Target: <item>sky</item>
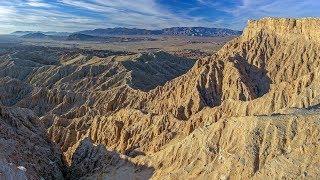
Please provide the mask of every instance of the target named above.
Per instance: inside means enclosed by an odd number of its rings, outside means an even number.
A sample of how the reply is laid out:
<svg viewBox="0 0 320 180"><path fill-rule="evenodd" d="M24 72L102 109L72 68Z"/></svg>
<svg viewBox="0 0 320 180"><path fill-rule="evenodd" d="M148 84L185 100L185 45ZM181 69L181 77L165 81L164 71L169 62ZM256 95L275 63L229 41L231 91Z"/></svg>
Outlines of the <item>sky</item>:
<svg viewBox="0 0 320 180"><path fill-rule="evenodd" d="M10 33L14 31L49 31L72 32L89 29L117 27L156 29L169 27L186 26L221 27L238 30L242 30L249 19L258 19L264 17L288 17L292 18L305 17L320 17L320 0L219 0L0 0L0 34Z"/></svg>

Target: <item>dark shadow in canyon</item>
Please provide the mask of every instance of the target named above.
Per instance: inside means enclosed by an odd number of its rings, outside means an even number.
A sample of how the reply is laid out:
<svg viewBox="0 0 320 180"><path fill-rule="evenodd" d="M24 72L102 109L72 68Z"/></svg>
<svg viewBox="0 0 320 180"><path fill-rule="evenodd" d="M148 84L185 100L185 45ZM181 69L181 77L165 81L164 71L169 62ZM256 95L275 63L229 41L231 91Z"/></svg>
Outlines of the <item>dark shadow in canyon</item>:
<svg viewBox="0 0 320 180"><path fill-rule="evenodd" d="M105 146L101 145L94 145L90 138L86 138L82 140L73 155L71 165L69 168L67 179L78 179L82 177L85 177L94 175L94 178L100 178L104 177L108 179L126 179L135 178L143 180L146 180L151 178L155 170L155 168L144 165L139 165L129 161L122 155L117 152L107 150Z"/></svg>
<svg viewBox="0 0 320 180"><path fill-rule="evenodd" d="M157 51L159 52L148 53L144 53L140 55L137 59L133 60L123 61L122 64L127 70L131 71L132 80L129 84L132 88L137 89L144 91L148 91L160 86L164 85L166 82L170 81L175 78L184 74L193 67L196 61L192 59L188 58L179 57L163 51Z"/></svg>
<svg viewBox="0 0 320 180"><path fill-rule="evenodd" d="M238 61L238 63L236 63L237 67L240 71L243 77L245 77L244 82L245 83L252 88L254 92L256 97L254 98L258 98L261 97L269 92L272 81L268 75L267 73L268 73L266 69L264 69L264 66L261 68L258 67L249 63L247 59L237 54L233 59ZM266 61L267 60L263 59L262 62Z"/></svg>

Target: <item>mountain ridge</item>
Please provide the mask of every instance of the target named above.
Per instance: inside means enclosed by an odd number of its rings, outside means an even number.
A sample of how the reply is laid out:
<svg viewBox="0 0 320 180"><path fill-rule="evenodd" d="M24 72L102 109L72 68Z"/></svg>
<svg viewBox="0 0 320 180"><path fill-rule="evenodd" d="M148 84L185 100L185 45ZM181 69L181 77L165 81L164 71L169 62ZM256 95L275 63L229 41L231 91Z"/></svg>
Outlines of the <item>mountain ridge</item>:
<svg viewBox="0 0 320 180"><path fill-rule="evenodd" d="M36 39L40 39L49 38L50 36L40 32L35 32L37 33L29 33L21 36L21 38L25 38Z"/></svg>
<svg viewBox="0 0 320 180"><path fill-rule="evenodd" d="M63 32L47 31L16 31L9 34L11 35L22 36L27 34L34 33L41 33L46 35L59 36L67 36L71 34L72 33L67 32Z"/></svg>
<svg viewBox="0 0 320 180"><path fill-rule="evenodd" d="M196 27L173 27L171 28L166 28L158 30L152 30L133 28L114 28L100 29L88 30L77 32L80 33L90 35L102 36L113 35L162 35L183 36L201 36L205 37L218 36L225 36L238 35L242 32L225 28L218 28Z"/></svg>
<svg viewBox="0 0 320 180"><path fill-rule="evenodd" d="M10 34L13 35L23 36L27 34L36 33L41 33L46 35L59 36L68 36L74 34L81 34L102 37L100 36L132 35L151 35L186 36L197 36L204 37L227 36L235 36L240 35L242 31L239 31L226 28L220 28L198 27L174 27L161 29L157 30L153 30L134 28L116 27L118 28L102 28L90 30L85 30L71 33L63 32L53 32L31 31L17 31Z"/></svg>

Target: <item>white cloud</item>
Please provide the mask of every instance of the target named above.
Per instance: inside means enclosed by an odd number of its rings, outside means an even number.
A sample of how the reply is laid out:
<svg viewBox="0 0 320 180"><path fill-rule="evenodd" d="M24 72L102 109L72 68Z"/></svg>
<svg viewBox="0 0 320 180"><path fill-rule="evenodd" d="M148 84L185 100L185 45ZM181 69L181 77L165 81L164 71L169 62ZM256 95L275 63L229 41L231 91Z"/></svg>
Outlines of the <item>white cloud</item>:
<svg viewBox="0 0 320 180"><path fill-rule="evenodd" d="M3 16L5 17L11 14L14 14L16 12L14 8L10 7L6 7L0 6L0 17Z"/></svg>
<svg viewBox="0 0 320 180"><path fill-rule="evenodd" d="M47 8L51 7L51 5L47 3L45 3L39 0L29 0L26 4L33 7L43 7Z"/></svg>
<svg viewBox="0 0 320 180"><path fill-rule="evenodd" d="M192 17L185 14L175 14L171 12L167 9L163 7L154 0L135 0L134 4L131 0L100 0L90 1L83 0L79 1L67 0L60 0L61 3L72 6L78 8L84 9L95 12L102 13L105 17L107 22L113 26L117 26L122 25L122 26L146 28L152 29L157 28L163 27L178 26L183 26L188 25L190 26L197 25L197 26L210 23L206 21L197 17Z"/></svg>
<svg viewBox="0 0 320 180"><path fill-rule="evenodd" d="M0 1L0 25L1 23L0 33L9 29L16 30L44 30L67 31L77 31L85 29L116 27L121 26L154 29L176 26L211 26L228 27L238 29L245 26L248 19L259 18L266 16L273 16L296 17L315 15L320 15L320 2L312 0L283 0L279 1L269 0L240 0L233 4L227 4L221 0L197 0L198 3L193 6L187 3L189 8L181 10L170 10L168 6L164 6L157 0L54 0L47 1L45 0L12 0L8 1ZM196 16L191 16L192 12L199 11L199 7L205 7L214 11L222 11L225 15L221 17L215 17L210 20L200 14Z"/></svg>
<svg viewBox="0 0 320 180"><path fill-rule="evenodd" d="M51 30L56 31L77 31L87 29L114 27L130 27L154 29L176 26L213 26L213 24L220 25L222 21L210 22L202 17L194 17L188 15L190 8L183 12L173 12L160 4L155 0L128 0L59 0L53 1L37 0L12 0L10 1L0 1L0 7L2 7L0 14L0 23L9 27L15 27L14 30L34 30L47 31ZM8 10L9 6L13 9ZM0 33L4 30L0 29Z"/></svg>
<svg viewBox="0 0 320 180"><path fill-rule="evenodd" d="M15 7L12 5L7 4L7 6L5 6L0 3L0 25L1 23L0 33L8 33L8 31L24 30L59 31L75 31L79 29L92 28L96 27L103 23L100 21L89 17L62 12L53 8L47 9L40 8L36 7L36 8L31 7L24 4L20 4Z"/></svg>
<svg viewBox="0 0 320 180"><path fill-rule="evenodd" d="M224 24L231 28L236 29L240 27L244 27L249 19L259 19L265 17L282 17L295 18L313 16L320 16L320 1L310 0L303 0L305 1L297 0L283 0L279 1L271 0L242 0L235 6L229 7L222 3L215 3L214 8L227 13L229 17L224 20Z"/></svg>

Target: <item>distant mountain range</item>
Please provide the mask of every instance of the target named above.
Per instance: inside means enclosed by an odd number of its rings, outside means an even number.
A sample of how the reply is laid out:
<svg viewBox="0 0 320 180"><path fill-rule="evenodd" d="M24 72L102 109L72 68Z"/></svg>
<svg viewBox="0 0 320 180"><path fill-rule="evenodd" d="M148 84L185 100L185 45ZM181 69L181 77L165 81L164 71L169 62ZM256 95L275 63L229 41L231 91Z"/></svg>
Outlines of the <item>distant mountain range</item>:
<svg viewBox="0 0 320 180"><path fill-rule="evenodd" d="M150 40L148 41L154 40L153 38L145 37L126 37L106 36L95 36L78 33L71 34L67 36L63 36L47 35L43 33L37 32L35 33L31 33L20 36L20 38L28 39L49 40L53 40L72 41L86 41L105 42L122 42L137 41L141 41Z"/></svg>
<svg viewBox="0 0 320 180"><path fill-rule="evenodd" d="M137 41L141 41L150 40L148 41L154 40L153 38L143 37L124 37L106 36L95 36L79 33L69 35L66 39L68 41L89 41L106 42L122 42Z"/></svg>
<svg viewBox="0 0 320 180"><path fill-rule="evenodd" d="M49 38L50 36L51 35L47 35L43 33L37 32L35 33L30 33L20 36L23 38L31 38L34 39L32 38L37 39Z"/></svg>
<svg viewBox="0 0 320 180"><path fill-rule="evenodd" d="M58 40L65 40L67 36L52 35L48 35L41 32L30 32L32 33L25 34L19 37L22 37L20 38L31 39L43 39Z"/></svg>
<svg viewBox="0 0 320 180"><path fill-rule="evenodd" d="M22 36L29 34L30 34L40 33L45 35L60 36L68 36L73 33L65 32L60 32L50 31L46 32L38 31L16 31L12 33L11 34L11 35Z"/></svg>
<svg viewBox="0 0 320 180"><path fill-rule="evenodd" d="M224 28L214 28L196 27L172 27L174 28L170 28L162 29L161 32L162 35L169 35L188 36L202 36L206 37L219 36L224 36L239 35L243 32Z"/></svg>
<svg viewBox="0 0 320 180"><path fill-rule="evenodd" d="M222 36L240 35L242 31L238 31L224 28L217 28L195 27L173 27L171 28L167 28L159 30L151 30L141 29L131 28L133 29L125 28L114 28L100 29L88 30L77 32L79 33L88 35L99 36L120 35L162 35L183 36L201 36L205 37Z"/></svg>
<svg viewBox="0 0 320 180"><path fill-rule="evenodd" d="M160 31L156 30L136 29L137 28L108 28L106 29L101 29L87 30L78 32L78 33L90 35L95 36L102 36L119 35L159 35L160 33Z"/></svg>
<svg viewBox="0 0 320 180"><path fill-rule="evenodd" d="M48 39L55 40L60 39L58 40L73 41L105 41L109 38L105 37L93 36L79 33L71 34L67 36L63 36L47 35L43 33L39 32L34 32L36 33L30 33L20 36L21 38L30 39Z"/></svg>
<svg viewBox="0 0 320 180"><path fill-rule="evenodd" d="M152 30L132 28L114 28L98 29L81 31L73 33L61 32L46 32L24 31L17 31L12 33L12 35L23 36L30 34L34 34L38 33L39 36L41 34L49 36L69 36L73 34L78 34L84 35L88 35L84 38L93 38L88 36L100 37L111 36L134 35L157 35L180 36L195 36L204 37L227 36L233 36L240 35L242 31L238 31L224 28L217 28L195 27L173 27L171 28L167 28L159 30Z"/></svg>
<svg viewBox="0 0 320 180"><path fill-rule="evenodd" d="M71 41L100 41L104 39L104 38L98 36L94 36L78 33L74 34L72 34L67 37L66 40Z"/></svg>

